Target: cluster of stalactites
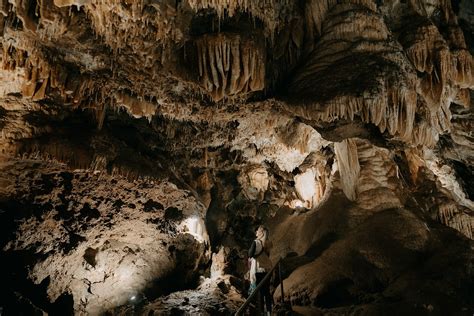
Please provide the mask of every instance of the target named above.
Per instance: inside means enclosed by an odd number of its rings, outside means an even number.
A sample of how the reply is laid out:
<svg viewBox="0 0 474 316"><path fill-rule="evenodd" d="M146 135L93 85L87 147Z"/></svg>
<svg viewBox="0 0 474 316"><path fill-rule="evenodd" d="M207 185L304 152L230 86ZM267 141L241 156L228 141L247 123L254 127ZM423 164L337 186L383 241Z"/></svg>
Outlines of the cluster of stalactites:
<svg viewBox="0 0 474 316"><path fill-rule="evenodd" d="M83 77L80 77L69 74L67 70L58 65L51 65L40 51L36 51L28 53L22 49L15 48L7 43L3 43L2 69L12 71L18 68L24 68L24 78L21 92L24 97L29 98L34 101L38 101L46 98L49 92L54 91L58 91L58 96L62 98L65 103L71 103L76 107L95 108L97 107L102 108L106 97L103 92L101 85L94 81Z"/></svg>
<svg viewBox="0 0 474 316"><path fill-rule="evenodd" d="M469 238L474 240L474 217L470 216L461 210L459 208L463 208L451 203L447 203L439 206L438 213L438 220L442 223L457 230Z"/></svg>
<svg viewBox="0 0 474 316"><path fill-rule="evenodd" d="M62 10L55 4L67 3L79 5L87 0L63 0L49 1L23 0L12 0L10 1L4 1L0 2L0 13L5 17L15 17L19 19L24 30L33 33L38 37L42 39L50 39L54 37L58 38L64 35L68 29L69 25L69 21L70 11ZM11 25L13 29L17 30L17 25Z"/></svg>
<svg viewBox="0 0 474 316"><path fill-rule="evenodd" d="M3 53L2 56L2 70L14 71L18 67L24 67L28 58L28 52L18 49L6 42L2 44Z"/></svg>
<svg viewBox="0 0 474 316"><path fill-rule="evenodd" d="M432 115L439 117L438 122L431 122L441 132L449 129L451 114L449 110L449 106L452 100L468 108L470 103L468 89L474 87L474 61L469 52L465 49L450 50L448 43L445 41L435 26L431 24L418 27L413 38L406 45L406 52L408 57L418 72L425 74L420 77L419 93L425 101ZM446 113L445 118L441 115L440 111Z"/></svg>
<svg viewBox="0 0 474 316"><path fill-rule="evenodd" d="M378 54L390 63L396 62L400 55L396 52L399 48L388 40L389 32L380 16L374 14L367 10L357 10L363 7L374 9L372 1L347 1L346 5L341 3L330 12L335 18L325 22L324 33L312 55L308 64L301 73L297 75L294 85L299 89L312 82L311 78L317 73L326 69L339 60L346 57L348 53ZM353 120L356 116L366 123L372 123L379 127L382 132L387 131L392 135L397 135L403 140L419 142L434 142L431 134L416 130L413 126L417 101L417 96L415 90L415 77L400 72L408 77L405 82L394 83L387 80L378 80L378 90L376 95L358 97L350 95L336 97L326 102L321 106L324 110L314 111L314 106L307 106L304 115L314 120L331 121L338 119L346 119ZM311 9L319 22L326 15L327 11L335 5L337 1L313 1ZM318 32L322 32L322 25L314 26ZM347 14L349 9L356 10L352 14Z"/></svg>
<svg viewBox="0 0 474 316"><path fill-rule="evenodd" d="M405 49L408 57L418 71L429 74L429 79L434 85L439 84L443 86L450 82L452 82L463 88L469 88L474 86L474 77L472 72L473 64L472 57L466 49L455 49L450 51L449 45L439 32L435 25L431 24L418 27L414 33L414 38L408 43L404 45L409 46ZM464 38L459 45L464 44Z"/></svg>
<svg viewBox="0 0 474 316"><path fill-rule="evenodd" d="M437 193L432 196L432 200L435 210L437 207L437 217L440 222L459 231L473 240L474 234L474 218L471 213L474 209L474 202L469 199L456 177L455 171L448 165L444 164L442 160L436 156L435 152L429 149L413 148L409 148L404 151L406 156L412 182L415 184L419 183L419 179L420 175L428 176L434 180L438 189Z"/></svg>
<svg viewBox="0 0 474 316"><path fill-rule="evenodd" d="M242 93L263 90L265 83L265 52L262 45L251 39L245 39L238 35L219 33L220 34L205 35L197 39L195 42L197 48L198 70L198 80L201 85L212 97L216 102L227 96L231 96Z"/></svg>
<svg viewBox="0 0 474 316"><path fill-rule="evenodd" d="M133 117L145 117L150 120L155 113L157 106L156 102L146 101L143 97L135 96L124 92L110 93L110 90L106 91L100 83L83 76L75 76L59 65L53 65L48 62L40 51L28 52L10 45L6 42L2 46L3 50L2 59L2 69L10 71L19 70L23 72L20 91L22 96L34 101L42 100L53 94L62 99L64 103L70 104L74 107L80 107L84 109L90 109L97 119L99 128L101 129L105 116L107 105L125 108Z"/></svg>
<svg viewBox="0 0 474 316"><path fill-rule="evenodd" d="M30 98L35 101L44 99L48 87L57 87L58 85L59 73L41 58L34 54L30 55L27 52L9 45L8 43L3 43L3 51L2 68L6 70L13 71L17 68L24 68L24 83L21 91L23 96Z"/></svg>
<svg viewBox="0 0 474 316"><path fill-rule="evenodd" d="M253 0L188 0L190 7L196 11L203 9L214 9L217 13L220 18L223 18L226 13L229 16L234 16L238 11L242 11L249 12L253 14L258 15L263 8L263 1ZM269 0L269 5L277 1L274 0Z"/></svg>
<svg viewBox="0 0 474 316"><path fill-rule="evenodd" d="M41 143L33 139L25 142L20 146L18 147L17 154L23 157L33 159L39 159L49 161L51 160L65 163L72 168L77 169L87 169L91 168L91 152L87 150L62 141L57 140L46 143Z"/></svg>
<svg viewBox="0 0 474 316"><path fill-rule="evenodd" d="M91 0L54 0L54 4L59 7L64 7L71 6L76 5L74 6L80 7L91 2Z"/></svg>
<svg viewBox="0 0 474 316"><path fill-rule="evenodd" d="M15 12L15 14L22 23L25 29L35 32L37 28L37 23L34 18L33 14L37 14L38 8L36 1L20 0L14 0L12 1L3 1L0 4L0 13L4 15L4 16L8 16L11 11Z"/></svg>
<svg viewBox="0 0 474 316"><path fill-rule="evenodd" d="M364 122L373 124L379 127L381 132L387 131L392 135L396 135L406 141L413 141L416 143L432 143L434 135L425 135L418 128L414 128L413 124L415 116L416 104L416 93L410 89L402 88L397 88L382 91L376 98L361 98L349 96L339 97L331 101L326 107L325 111L312 114L314 119L324 121L332 121L338 119L348 119L353 120L356 115Z"/></svg>
<svg viewBox="0 0 474 316"><path fill-rule="evenodd" d="M152 45L146 45L146 41L159 41L163 44L167 40L180 41L183 37L180 28L175 25L177 12L175 7L163 2L159 2L147 4L145 1L131 1L129 5L125 5L121 0L93 0L85 5L85 10L93 23L93 28L98 35L102 36L106 44L116 51L128 47L133 48L135 52L144 53L151 53ZM146 5L152 8L153 14L149 13L151 10L145 10Z"/></svg>
<svg viewBox="0 0 474 316"><path fill-rule="evenodd" d="M297 2L292 0L222 0L188 0L189 5L193 10L198 11L204 9L214 9L221 20L226 16L233 16L240 12L246 12L251 16L264 22L265 28L267 35L271 37L275 31L281 28L283 23L289 15L289 12Z"/></svg>
<svg viewBox="0 0 474 316"><path fill-rule="evenodd" d="M381 16L377 14L375 1L365 0L349 0L345 1L327 0L313 0L306 3L306 20L307 30L318 43L310 55L309 61L295 77L293 85L294 93L314 89L314 80L320 72L327 73L327 69L350 54L372 54L386 60L388 64L395 64L399 70L397 77L393 77L393 72L387 69L383 75L388 78L378 78L376 86L368 88L379 90L374 95L370 90L360 96L342 94L323 102L314 101L300 108L292 109L308 119L329 122L340 119L352 120L356 117L367 123L375 124L380 130L411 144L432 147L437 143L440 134L450 130L451 113L449 109L452 100L468 107L470 102L468 89L474 86L474 67L473 58L465 48L463 36L455 36L447 43L434 25L423 25L415 32L413 43L405 44L407 57L413 64L415 69L401 53L401 46L393 40ZM413 1L409 3L414 11L429 17L436 7L443 12L445 21L451 24L452 34L457 34L457 23L449 2L444 0L430 5L426 4L422 1ZM415 70L426 74L417 78ZM450 51L451 45L458 48ZM419 118L415 121L417 112Z"/></svg>
<svg viewBox="0 0 474 316"><path fill-rule="evenodd" d="M438 134L451 131L451 116L450 105L453 101L465 107L470 107L470 99L469 88L474 88L474 60L467 50L463 34L457 23L457 19L448 0L432 1L410 0L410 6L418 14L429 18L437 12L441 12L443 23L447 26L445 31L447 35L443 37L437 27L428 20L406 34L401 40L405 47L406 55L418 72L422 74L418 79L417 89L418 97L418 107L425 109L424 113L420 113L423 119L418 125L420 132L421 130L426 134L429 130L431 135L436 137L432 140L437 141ZM434 146L433 141L428 144L421 142L430 147Z"/></svg>
<svg viewBox="0 0 474 316"><path fill-rule="evenodd" d="M334 145L338 168L340 176L341 184L343 191L347 197L349 199L353 201L357 200L357 186L360 172L360 168L357 149L357 145L354 139L347 139Z"/></svg>

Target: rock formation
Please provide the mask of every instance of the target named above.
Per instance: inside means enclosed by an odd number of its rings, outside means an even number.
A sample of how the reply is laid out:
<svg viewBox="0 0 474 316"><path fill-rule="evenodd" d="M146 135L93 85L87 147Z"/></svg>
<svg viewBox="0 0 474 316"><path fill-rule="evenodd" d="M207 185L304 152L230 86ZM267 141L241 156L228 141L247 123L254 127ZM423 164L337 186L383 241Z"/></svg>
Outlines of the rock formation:
<svg viewBox="0 0 474 316"><path fill-rule="evenodd" d="M0 76L0 237L3 285L0 306L6 314L180 314L231 314L244 302L248 289L246 253L258 224L268 226L272 242L271 261L283 260L284 298L276 278L270 282L277 308L285 309L285 301L299 314L473 314L474 306L473 240L474 236L474 116L473 112L474 70L474 5L469 0L202 0L157 0L135 1L109 0L12 0L0 2L1 65Z"/></svg>

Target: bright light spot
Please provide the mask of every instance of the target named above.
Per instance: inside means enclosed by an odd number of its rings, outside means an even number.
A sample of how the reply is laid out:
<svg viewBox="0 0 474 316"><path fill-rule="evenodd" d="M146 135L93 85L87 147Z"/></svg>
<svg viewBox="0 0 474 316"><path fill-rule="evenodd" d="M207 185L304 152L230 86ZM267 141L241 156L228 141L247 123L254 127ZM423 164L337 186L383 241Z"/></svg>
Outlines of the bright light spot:
<svg viewBox="0 0 474 316"><path fill-rule="evenodd" d="M297 192L299 196L302 200L307 201L311 209L313 204L313 200L316 194L316 187L315 174L313 169L308 169L305 173L299 174L294 177L295 181L295 187Z"/></svg>
<svg viewBox="0 0 474 316"><path fill-rule="evenodd" d="M135 270L135 269L132 268L125 264L124 264L120 266L119 266L116 271L116 275L123 281L130 282L133 278Z"/></svg>
<svg viewBox="0 0 474 316"><path fill-rule="evenodd" d="M136 298L136 296L134 295L130 297L130 300L134 301Z"/></svg>
<svg viewBox="0 0 474 316"><path fill-rule="evenodd" d="M184 221L184 225L186 226L188 232L197 240L202 243L203 242L207 240L207 233L206 233L203 219L200 218L196 216L191 216Z"/></svg>
<svg viewBox="0 0 474 316"><path fill-rule="evenodd" d="M296 199L289 202L287 202L284 204L293 209L299 208L303 208L304 206L303 202L300 200Z"/></svg>

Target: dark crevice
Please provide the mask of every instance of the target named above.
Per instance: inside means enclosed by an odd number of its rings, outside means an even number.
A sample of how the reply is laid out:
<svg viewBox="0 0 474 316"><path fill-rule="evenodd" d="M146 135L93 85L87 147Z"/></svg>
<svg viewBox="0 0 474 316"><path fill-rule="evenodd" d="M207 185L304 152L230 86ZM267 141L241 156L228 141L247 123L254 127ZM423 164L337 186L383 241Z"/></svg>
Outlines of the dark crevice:
<svg viewBox="0 0 474 316"><path fill-rule="evenodd" d="M350 305L358 303L357 299L350 294L350 289L354 284L353 280L347 279L342 279L329 284L318 296L315 301L315 305L324 308L333 308L337 307Z"/></svg>
<svg viewBox="0 0 474 316"><path fill-rule="evenodd" d="M454 160L449 161L454 168L457 180L458 180L463 188L469 199L474 201L474 167L461 162Z"/></svg>
<svg viewBox="0 0 474 316"><path fill-rule="evenodd" d="M262 30L264 26L263 22L258 18L250 16L250 14L245 12L239 12L231 17L227 16L221 19L214 10L201 10L195 15L193 17L190 28L190 35L194 37L206 34L210 34L222 32L236 33L244 35L247 35L258 30Z"/></svg>

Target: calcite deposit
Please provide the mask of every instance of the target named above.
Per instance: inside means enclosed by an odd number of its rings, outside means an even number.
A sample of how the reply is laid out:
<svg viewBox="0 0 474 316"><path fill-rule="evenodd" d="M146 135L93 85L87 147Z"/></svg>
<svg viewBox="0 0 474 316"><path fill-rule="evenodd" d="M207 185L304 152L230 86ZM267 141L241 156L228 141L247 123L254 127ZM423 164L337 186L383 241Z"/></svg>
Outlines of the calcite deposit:
<svg viewBox="0 0 474 316"><path fill-rule="evenodd" d="M403 314L470 315L474 313L474 179L474 57L474 4L468 0L127 0L13 0L0 2L0 249L1 273L0 314L104 315L226 315L235 313L249 295L247 252L259 224L269 228L272 264L280 263L284 292L276 276L269 281L277 315L286 311L306 315L370 315ZM246 312L257 314L255 301Z"/></svg>

